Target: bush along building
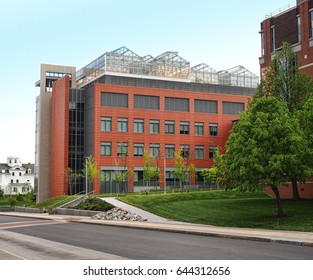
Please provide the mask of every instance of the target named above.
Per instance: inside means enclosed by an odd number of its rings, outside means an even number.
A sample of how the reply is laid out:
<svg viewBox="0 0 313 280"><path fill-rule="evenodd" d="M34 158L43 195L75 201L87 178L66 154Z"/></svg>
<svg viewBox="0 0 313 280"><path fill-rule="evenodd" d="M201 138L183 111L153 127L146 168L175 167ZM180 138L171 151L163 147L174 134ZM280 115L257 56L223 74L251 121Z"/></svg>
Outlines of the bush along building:
<svg viewBox="0 0 313 280"><path fill-rule="evenodd" d="M101 174L93 183L89 190L95 193L130 191L139 191L145 184L144 179L145 151L153 158L161 176L152 184L161 187L170 187L178 184L173 173L175 152L181 151L195 167L196 176L188 179L188 184L193 186L204 184L200 174L201 169L212 166L214 153L218 147L224 153L224 147L234 120L238 119L238 113L244 111L250 98L258 84L258 77L243 67L239 66L217 72L204 63L191 67L189 62L179 56L177 52L166 52L156 57L150 55L140 56L127 48L122 47L113 51L107 52L76 72L75 67L41 64L41 78L36 84L40 89L40 94L37 98L36 123L36 154L35 173L38 180L38 201L59 195L86 192L85 178L77 179L74 184L69 183L68 176L64 176L64 170L70 168L75 173L80 173L87 157L92 155ZM120 179L119 175L128 173Z"/></svg>
<svg viewBox="0 0 313 280"><path fill-rule="evenodd" d="M275 52L281 50L285 42L291 45L292 50L296 53L299 65L299 70L303 73L307 74L312 80L313 76L313 0L297 0L294 3L279 9L267 15L260 25L261 43L261 56L259 59L261 75L264 74L271 61L275 56ZM313 197L313 183L312 178L307 180L306 184L298 184L298 192L300 197ZM294 197L292 186L281 187L280 192L282 197L289 198Z"/></svg>
<svg viewBox="0 0 313 280"><path fill-rule="evenodd" d="M23 165L20 157L15 157L9 156L11 157L7 157L7 163L0 163L0 187L4 195L10 195L25 194L34 190L34 164L28 163Z"/></svg>

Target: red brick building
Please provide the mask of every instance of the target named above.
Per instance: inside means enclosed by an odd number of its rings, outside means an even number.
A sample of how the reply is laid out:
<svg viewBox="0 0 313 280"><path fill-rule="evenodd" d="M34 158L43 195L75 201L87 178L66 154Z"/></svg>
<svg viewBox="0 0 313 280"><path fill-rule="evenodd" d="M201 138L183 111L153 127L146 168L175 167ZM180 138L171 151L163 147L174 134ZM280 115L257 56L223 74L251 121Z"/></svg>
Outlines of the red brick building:
<svg viewBox="0 0 313 280"><path fill-rule="evenodd" d="M261 22L261 56L259 59L261 71L267 67L272 57L275 50L279 50L281 47L283 42L289 42L292 46L294 51L297 52L302 71L313 77L313 0L297 0L295 5L285 7L274 12L266 16L265 20Z"/></svg>
<svg viewBox="0 0 313 280"><path fill-rule="evenodd" d="M38 162L39 175L44 172L51 180L43 186L38 179L38 193L44 191L51 197L58 195L85 192L85 184L83 180L70 187L67 178L62 175L67 167L71 167L75 172L80 172L86 156L93 155L97 165L103 174L104 182L94 180L93 189L95 193L130 191L138 191L144 184L143 177L144 151L155 157L162 175L160 181L154 183L163 188L165 184L169 188L177 183L173 173L174 167L174 153L183 149L183 153L195 166L198 175L188 181L191 186L205 184L199 174L201 169L212 166L214 153L217 147L223 152L233 121L238 118L237 114L245 110L249 98L254 92L259 78L241 66L218 72L203 63L193 67L175 52L167 52L155 58L151 56L142 57L123 47L114 51L106 53L76 73L70 67L63 72L54 67L54 72L60 78L53 81L52 89L47 91L44 83L49 83L47 76L38 84L45 89L41 95L51 95L51 130L49 151L50 157L50 166L39 168L43 164ZM120 186L113 182L116 171L126 171L131 169L134 173ZM49 65L45 65L43 72L50 72ZM78 78L74 81L74 75Z"/></svg>
<svg viewBox="0 0 313 280"><path fill-rule="evenodd" d="M269 64L273 56L275 51L280 49L284 41L291 44L293 49L298 55L300 66L300 70L313 78L313 0L297 0L295 5L291 5L282 8L266 16L265 20L261 24L261 57L259 58L261 73ZM298 188L300 197L313 197L313 185L312 178L304 184L299 184ZM288 198L292 197L292 187L281 187L281 196Z"/></svg>

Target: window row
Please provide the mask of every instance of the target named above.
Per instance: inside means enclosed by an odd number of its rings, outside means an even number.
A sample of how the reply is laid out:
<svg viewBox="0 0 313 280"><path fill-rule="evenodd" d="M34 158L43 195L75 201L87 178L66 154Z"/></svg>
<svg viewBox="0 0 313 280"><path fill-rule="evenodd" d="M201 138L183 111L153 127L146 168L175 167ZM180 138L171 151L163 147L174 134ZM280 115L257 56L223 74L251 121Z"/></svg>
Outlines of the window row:
<svg viewBox="0 0 313 280"><path fill-rule="evenodd" d="M101 142L100 147L100 156L112 156L112 142ZM119 142L117 145L117 156L128 156L129 149L128 148L128 143L123 142ZM133 148L133 157L143 157L145 149L143 143L134 143ZM196 145L194 148L194 159L205 159L205 146L201 145ZM149 155L152 157L161 157L160 144L149 144ZM166 144L164 152L165 158L175 158L175 151L176 147L175 144ZM181 157L188 158L192 156L189 145L180 145ZM208 154L210 159L213 159L217 148L216 146L209 146Z"/></svg>
<svg viewBox="0 0 313 280"><path fill-rule="evenodd" d="M125 108L129 107L128 103L129 101L128 94L103 92L101 94L101 105L104 106ZM134 103L133 105L135 109L160 110L160 96L140 95L134 94ZM190 112L190 99L186 98L181 98L165 97L164 102L164 107L166 111L171 111ZM205 113L218 114L218 101L214 100L208 100L194 99L194 112ZM222 101L222 114L236 114L244 111L244 103L240 102L232 102Z"/></svg>
<svg viewBox="0 0 313 280"><path fill-rule="evenodd" d="M117 132L129 132L129 122L127 118L117 118ZM133 119L133 133L144 133L145 131L144 119ZM112 117L101 117L101 131L110 132L112 131ZM160 134L160 120L149 120L149 133L154 134ZM205 136L205 131L204 133L205 127L204 122L194 122L194 134L197 136ZM190 135L190 122L179 121L179 134L184 135ZM164 134L175 134L175 121L167 120L164 123ZM208 127L210 136L218 136L218 123L209 123Z"/></svg>

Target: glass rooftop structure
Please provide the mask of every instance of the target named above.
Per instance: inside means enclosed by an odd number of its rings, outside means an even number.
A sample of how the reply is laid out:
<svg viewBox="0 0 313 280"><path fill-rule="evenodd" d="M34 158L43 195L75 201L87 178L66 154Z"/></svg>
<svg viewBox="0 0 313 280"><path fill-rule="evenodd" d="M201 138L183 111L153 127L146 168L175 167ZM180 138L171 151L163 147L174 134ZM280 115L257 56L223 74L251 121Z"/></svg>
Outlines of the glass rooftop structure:
<svg viewBox="0 0 313 280"><path fill-rule="evenodd" d="M107 52L81 69L76 73L77 81L77 86L80 87L105 74L150 78L174 80L189 82L226 85L256 88L260 79L248 70L241 66L237 66L230 69L217 72L205 63L190 67L190 62L179 56L177 52L168 51L161 54L156 57L149 55L141 56L137 54L125 47L122 47L110 52Z"/></svg>

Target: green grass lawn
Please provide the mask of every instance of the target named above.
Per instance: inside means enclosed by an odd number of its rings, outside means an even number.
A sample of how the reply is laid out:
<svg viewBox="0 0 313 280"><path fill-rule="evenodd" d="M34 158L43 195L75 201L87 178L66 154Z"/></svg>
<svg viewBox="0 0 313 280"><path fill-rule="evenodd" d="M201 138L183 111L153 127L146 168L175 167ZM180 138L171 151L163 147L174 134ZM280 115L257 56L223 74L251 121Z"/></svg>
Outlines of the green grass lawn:
<svg viewBox="0 0 313 280"><path fill-rule="evenodd" d="M284 213L288 216L285 218L276 218L276 201L263 193L242 193L234 191L201 191L203 192L185 193L174 193L151 195L142 195L121 197L120 200L156 214L174 220L192 223L232 227L260 228L280 230L313 231L313 200L304 200L297 202L290 200L283 200Z"/></svg>

